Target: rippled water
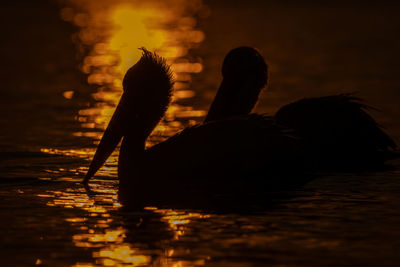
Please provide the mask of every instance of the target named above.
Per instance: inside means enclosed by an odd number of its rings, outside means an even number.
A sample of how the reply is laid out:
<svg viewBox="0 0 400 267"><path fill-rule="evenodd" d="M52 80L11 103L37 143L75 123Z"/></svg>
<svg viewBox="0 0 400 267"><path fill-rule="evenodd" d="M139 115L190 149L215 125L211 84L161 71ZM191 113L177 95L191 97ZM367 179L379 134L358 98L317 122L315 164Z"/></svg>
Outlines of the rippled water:
<svg viewBox="0 0 400 267"><path fill-rule="evenodd" d="M117 200L116 153L92 180L93 193L87 193L79 183L121 93L120 81L124 71L141 56L138 47L144 46L165 56L173 67L177 80L173 104L149 141L149 146L164 139L185 127L201 121L214 95L220 79L219 69L224 56L231 48L241 45L251 45L259 48L271 67L271 83L255 111L272 113L283 104L301 97L358 91L360 96L382 111L373 114L398 142L400 135L398 80L400 69L398 6L391 4L362 5L356 1L322 5L314 2L280 4L276 1L242 3L227 1L112 1L18 1L4 5L1 18L3 27L0 112L0 122L3 126L0 135L0 255L3 266L202 266L307 266L344 265L395 266L399 263L400 217L400 161L391 162L393 169L374 173L340 174L323 175L302 188L288 192L278 192L265 202L242 205L232 199L232 204L200 209L174 209L170 207L147 207L141 212L124 212Z"/></svg>

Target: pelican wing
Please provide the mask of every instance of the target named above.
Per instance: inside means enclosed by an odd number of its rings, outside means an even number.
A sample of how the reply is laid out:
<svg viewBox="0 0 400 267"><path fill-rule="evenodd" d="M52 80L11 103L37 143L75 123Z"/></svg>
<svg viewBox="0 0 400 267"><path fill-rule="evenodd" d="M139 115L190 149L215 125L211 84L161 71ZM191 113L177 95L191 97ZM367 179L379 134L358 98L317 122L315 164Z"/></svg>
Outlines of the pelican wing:
<svg viewBox="0 0 400 267"><path fill-rule="evenodd" d="M392 149L396 149L396 144L366 111L372 108L362 103L362 100L350 94L340 94L331 96L316 98L306 98L282 107L275 116L278 124L284 125L293 129L310 144L324 156L328 157L331 160L340 160L341 157L348 161L350 157L352 162L358 161L365 163L365 159L368 158L367 162L373 161L379 156L383 161Z"/></svg>

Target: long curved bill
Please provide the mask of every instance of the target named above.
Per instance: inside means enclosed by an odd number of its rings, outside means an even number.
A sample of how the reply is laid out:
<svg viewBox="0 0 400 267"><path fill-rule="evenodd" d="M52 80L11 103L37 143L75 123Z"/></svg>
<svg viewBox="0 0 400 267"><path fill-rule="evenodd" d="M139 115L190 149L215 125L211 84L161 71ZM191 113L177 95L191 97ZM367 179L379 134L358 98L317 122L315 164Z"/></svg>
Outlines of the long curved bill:
<svg viewBox="0 0 400 267"><path fill-rule="evenodd" d="M98 170L104 163L115 149L118 144L123 136L123 124L124 113L126 98L125 94L123 94L115 111L105 131L96 151L87 173L85 177L83 182L86 184L92 176L93 177Z"/></svg>

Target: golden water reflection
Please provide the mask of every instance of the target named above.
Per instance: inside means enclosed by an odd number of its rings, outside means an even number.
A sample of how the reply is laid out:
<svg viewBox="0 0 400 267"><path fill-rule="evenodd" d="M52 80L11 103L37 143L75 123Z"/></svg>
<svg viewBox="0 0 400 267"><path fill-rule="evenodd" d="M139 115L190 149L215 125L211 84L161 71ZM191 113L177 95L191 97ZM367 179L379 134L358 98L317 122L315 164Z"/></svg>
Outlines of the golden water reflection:
<svg viewBox="0 0 400 267"><path fill-rule="evenodd" d="M141 52L138 48L143 47L156 52L167 59L175 74L175 93L173 97L174 101L167 113L165 120L161 123L162 127L157 127L152 135L169 137L187 125L173 123L176 118L192 120L205 115L204 110L195 110L191 107L179 105L179 100L195 97L195 93L190 87L191 74L201 72L203 67L200 58L190 57L189 50L203 41L205 37L204 33L196 27L196 17L203 13L206 8L200 0L192 1L175 0L163 1L129 1L119 0L115 1L99 0L94 5L92 1L79 1L69 0L67 6L61 10L61 18L78 26L80 30L75 39L83 55L81 70L86 73L88 83L98 85L98 91L91 96L98 102L93 106L80 110L77 119L84 129L97 129L104 130L120 97L122 90L122 78L127 69L137 62L141 56ZM102 131L93 131L89 135L88 131L82 131L75 135L91 137L97 141L101 138ZM69 98L69 93L63 95Z"/></svg>
<svg viewBox="0 0 400 267"><path fill-rule="evenodd" d="M62 191L50 190L36 196L47 199L47 206L63 207L67 209L77 209L85 211L84 215L78 216L79 212L74 213L74 216L66 219L77 232L72 238L74 245L79 247L92 249L93 262L78 262L73 266L119 266L123 265L136 266L144 266L155 262L159 265L164 266L184 266L203 265L207 257L202 260L196 259L194 263L187 260L183 260L175 257L176 252L173 246L169 245L167 240L160 240L161 246L155 249L146 248L147 244L139 244L131 243L126 240L128 233L128 229L120 222L121 218L117 218L116 223L114 220L116 216L121 216L115 214L121 207L117 200L117 195L115 181L109 181L108 183L94 184L95 194L88 195L82 187L70 188ZM190 230L190 224L193 219L207 219L211 215L194 212L190 212L182 210L164 209L160 209L156 207L147 207L145 212L154 214L159 221L167 224L167 231L172 233L171 241L178 240ZM139 218L138 225L142 223L143 219Z"/></svg>
<svg viewBox="0 0 400 267"><path fill-rule="evenodd" d="M87 75L87 82L95 86L97 91L91 94L92 102L86 107L80 110L74 119L81 124L81 129L72 134L77 137L92 138L94 146L98 144L120 98L122 91L122 78L127 69L137 62L141 55L140 47L144 47L166 58L174 72L175 85L171 104L160 124L155 128L146 145L151 146L166 139L186 127L198 123L207 113L203 110L199 110L182 101L196 97L196 93L191 87L192 75L203 70L202 59L191 55L190 50L200 44L206 36L197 26L198 18L206 17L208 13L207 7L199 0L188 1L182 0L168 0L164 1L150 0L146 1L132 0L59 0L62 4L60 18L77 26L79 30L73 37L79 55L82 59L80 70ZM84 148L64 150L46 147L41 150L46 153L80 157L90 160L94 152L95 148ZM112 177L117 171L117 152L107 161L106 166L101 169L98 175ZM67 99L71 99L76 91L65 91L62 96Z"/></svg>
<svg viewBox="0 0 400 267"><path fill-rule="evenodd" d="M82 60L80 70L87 75L87 82L96 87L96 92L91 94L92 101L76 115L75 120L79 122L81 129L72 134L77 137L84 137L92 139L94 145L98 143L114 111L122 92L122 78L127 69L137 62L141 55L140 47L144 47L166 58L173 70L175 82L173 100L163 120L155 129L147 144L149 146L162 141L185 127L196 124L205 114L205 110L199 110L181 101L195 97L196 93L191 87L192 75L203 70L202 59L190 56L190 51L205 39L204 33L196 27L198 17L205 16L207 9L201 0L186 1L182 0L150 1L126 0L59 0L63 6L60 13L62 19L77 26L79 30L73 37L76 44L78 53ZM91 186L95 193L90 195L81 187L50 191L37 195L48 200L46 205L74 209L83 210L86 215L70 217L65 220L77 231L72 238L75 246L93 250L93 262L77 262L74 266L144 266L156 261L163 266L203 265L205 260L197 259L195 263L173 258L178 253L170 246L162 246L155 252L127 241L128 230L114 214L121 207L117 198L117 163L118 151L109 158L104 167L100 169L96 176L110 179L94 180ZM210 215L149 207L146 212L156 215L172 235L170 241L177 240L186 234L192 219L205 219ZM41 148L44 153L91 159L94 153L94 148L77 148L71 149ZM57 180L77 182L88 169L85 165L69 170L59 169L47 171L56 176L68 172L78 178L68 178L62 177ZM64 99L73 99L76 90L63 92Z"/></svg>

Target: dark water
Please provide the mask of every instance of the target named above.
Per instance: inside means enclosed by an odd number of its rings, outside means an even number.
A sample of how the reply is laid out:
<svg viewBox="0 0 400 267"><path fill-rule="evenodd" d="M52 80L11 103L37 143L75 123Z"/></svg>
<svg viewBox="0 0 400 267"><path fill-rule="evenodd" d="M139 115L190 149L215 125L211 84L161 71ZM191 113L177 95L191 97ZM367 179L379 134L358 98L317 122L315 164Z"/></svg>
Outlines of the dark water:
<svg viewBox="0 0 400 267"><path fill-rule="evenodd" d="M18 1L3 5L0 18L3 38L1 43L0 140L0 255L3 266L201 266L397 266L400 261L400 180L399 161L392 162L393 169L382 172L326 175L297 190L278 195L267 205L257 204L239 209L229 206L217 209L173 209L169 207L148 207L142 212L128 213L121 210L116 198L116 154L92 181L93 194L87 194L79 182L82 178L119 93L118 89L106 83L87 83L88 76L99 70L104 71L103 65L94 67L86 74L79 71L88 55L93 57L93 47L105 40L98 21L108 22L104 17L91 21L93 13L110 10L113 6L128 1L99 1L95 4L85 1ZM399 7L393 4L376 2L368 5L357 1L343 1L323 4L317 1L279 3L275 1L255 1L248 3L237 1L207 1L201 6L178 0L168 2L173 15L197 20L197 24L181 29L187 35L191 30L204 31L205 40L179 41L178 45L190 47L189 53L172 59L176 66L180 63L202 64L202 71L181 71L191 82L189 87L178 89L174 107L150 142L156 142L186 126L200 121L211 101L220 80L219 70L223 57L232 48L242 44L258 47L270 65L271 83L255 111L272 113L284 104L302 97L325 95L344 92L356 92L370 104L380 109L374 116L399 143L400 139L399 81L400 74L399 31ZM83 24L67 22L65 7L89 16ZM95 41L85 43L75 34L94 30ZM185 6L183 11L176 6Z"/></svg>

